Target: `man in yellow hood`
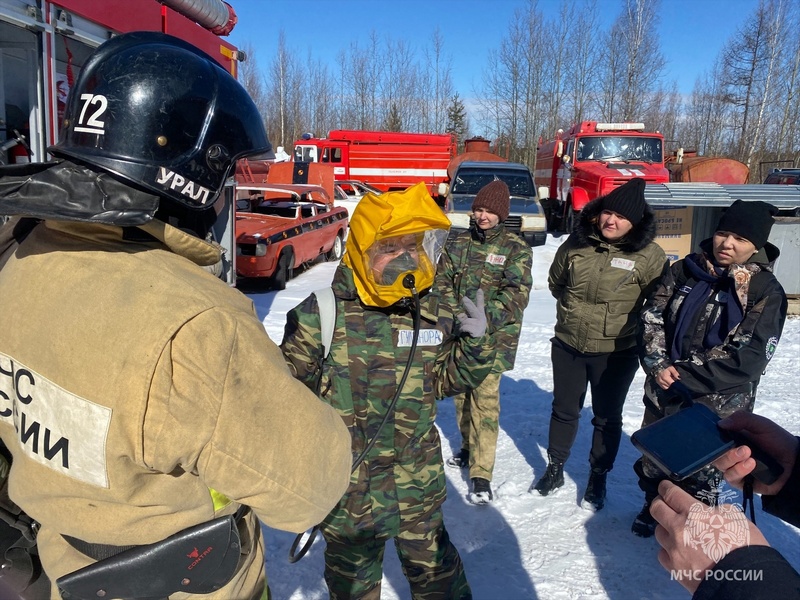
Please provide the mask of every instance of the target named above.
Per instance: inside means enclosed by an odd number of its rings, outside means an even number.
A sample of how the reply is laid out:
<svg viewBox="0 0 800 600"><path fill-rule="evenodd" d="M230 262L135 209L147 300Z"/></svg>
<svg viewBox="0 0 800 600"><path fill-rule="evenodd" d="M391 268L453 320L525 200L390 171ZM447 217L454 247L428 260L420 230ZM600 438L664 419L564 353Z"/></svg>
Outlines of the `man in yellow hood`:
<svg viewBox="0 0 800 600"><path fill-rule="evenodd" d="M451 289L435 289L434 276L450 224L421 183L404 191L364 196L352 216L345 254L332 282L335 311L320 304L315 293L290 311L281 348L294 375L339 411L352 436L352 452L357 458L347 492L322 523L321 530L326 541L325 576L331 598L379 598L385 542L393 538L414 598L466 599L472 597L461 560L446 531L441 508L446 491L439 437L435 425L436 401L481 383L493 364L495 352L487 343L482 291L477 291L475 303L464 297L464 312L458 312ZM324 318L336 320L330 350L326 353L322 336L322 322Z"/></svg>

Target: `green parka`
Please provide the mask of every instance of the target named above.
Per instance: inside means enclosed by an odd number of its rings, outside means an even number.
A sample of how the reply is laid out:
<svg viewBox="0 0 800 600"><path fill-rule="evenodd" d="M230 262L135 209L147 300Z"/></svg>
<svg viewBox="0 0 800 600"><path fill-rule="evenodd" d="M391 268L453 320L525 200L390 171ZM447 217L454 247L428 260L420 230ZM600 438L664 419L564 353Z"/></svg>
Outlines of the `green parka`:
<svg viewBox="0 0 800 600"><path fill-rule="evenodd" d="M473 299L478 289L484 290L489 335L498 352L493 372L503 372L513 369L522 323L524 310L527 306L532 285L532 251L526 242L501 224L485 232L474 230L464 231L448 241L445 250L448 259L437 274L441 286L452 285L455 296L459 300L463 295Z"/></svg>
<svg viewBox="0 0 800 600"><path fill-rule="evenodd" d="M486 342L488 338L453 337L453 298L446 289L439 293L432 289L421 297L421 323L419 340L409 375L395 409L378 435L376 443L352 475L348 491L322 524L325 534L348 540L394 537L405 527L418 522L442 504L446 494L439 435L435 426L436 400L478 385L489 372L494 361L494 349ZM319 396L338 411L351 433L353 457L359 456L376 433L379 424L385 415L407 363L413 329L412 312L403 301L386 308L367 307L358 299L351 269L340 263L331 285L336 299L336 324L329 355L324 357L317 298L313 294L289 312L281 349L294 375L312 389L317 385L319 363L323 362Z"/></svg>
<svg viewBox="0 0 800 600"><path fill-rule="evenodd" d="M548 280L550 291L557 300L556 338L583 353L607 353L624 350L636 346L639 327L639 312L648 294L652 291L668 264L664 251L655 242L655 217L653 211L647 206L643 219L621 240L615 243L604 241L594 224L601 211L601 203L592 200L581 212L575 230L558 249L550 269Z"/></svg>

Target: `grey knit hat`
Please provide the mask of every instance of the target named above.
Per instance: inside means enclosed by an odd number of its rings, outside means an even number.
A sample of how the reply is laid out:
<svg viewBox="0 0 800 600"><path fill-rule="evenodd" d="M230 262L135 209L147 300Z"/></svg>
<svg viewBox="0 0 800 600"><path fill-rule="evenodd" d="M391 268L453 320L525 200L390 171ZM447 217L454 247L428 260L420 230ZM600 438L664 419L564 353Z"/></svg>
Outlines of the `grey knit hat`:
<svg viewBox="0 0 800 600"><path fill-rule="evenodd" d="M508 217L510 209L510 192L506 183L500 180L494 180L479 190L472 204L472 211L482 208L499 216L499 222L504 222Z"/></svg>

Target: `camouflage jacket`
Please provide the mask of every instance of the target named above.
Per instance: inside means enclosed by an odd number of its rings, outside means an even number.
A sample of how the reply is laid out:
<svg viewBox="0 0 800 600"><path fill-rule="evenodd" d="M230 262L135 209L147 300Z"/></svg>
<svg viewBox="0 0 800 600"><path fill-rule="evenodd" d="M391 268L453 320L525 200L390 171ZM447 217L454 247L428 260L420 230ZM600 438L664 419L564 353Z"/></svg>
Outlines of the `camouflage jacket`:
<svg viewBox="0 0 800 600"><path fill-rule="evenodd" d="M453 337L452 294L430 291L422 296L420 337L407 380L394 410L379 433L375 444L351 477L349 489L322 524L327 534L350 540L394 537L405 527L416 523L442 504L446 493L439 435L435 426L436 400L478 385L489 372L494 360L494 350L485 338ZM412 311L397 304L385 309L364 306L358 299L351 270L341 264L335 273L332 286L336 300L336 324L329 355L324 357L317 300L313 294L289 312L281 349L292 372L312 390L317 386L318 366L323 359L319 395L340 413L351 433L353 458L360 455L375 435L393 397L406 367L414 327Z"/></svg>
<svg viewBox="0 0 800 600"><path fill-rule="evenodd" d="M694 254L674 263L666 273L642 310L644 353L642 363L646 373L645 400L657 414L668 414L677 410L687 398L702 401L723 417L740 409L752 410L758 382L777 346L787 313L787 300L783 289L771 271L780 251L768 243L745 265L751 274L748 297L742 320L727 336L722 345L706 349L703 345L704 336L720 313L721 293L713 287L703 308L694 314L690 331L681 344L681 358L673 363L669 358L679 314L684 300L697 281L690 273L685 264ZM680 372L680 394L671 388L665 391L656 384L655 377L670 364ZM708 256L712 251L709 239L700 244Z"/></svg>
<svg viewBox="0 0 800 600"><path fill-rule="evenodd" d="M652 291L668 264L664 251L655 243L655 215L648 207L642 220L623 240L613 243L606 242L598 233L594 221L602 210L599 202L593 200L582 210L575 230L557 250L549 271L548 281L550 290L557 302L556 338L582 353L606 353L625 350L636 346L639 327L639 313L646 297Z"/></svg>
<svg viewBox="0 0 800 600"><path fill-rule="evenodd" d="M532 281L532 250L518 235L508 231L502 224L486 232L483 237L470 230L449 239L445 249L443 264L437 273L439 287L451 287L457 299L466 296L473 300L478 289L484 290L489 333L493 344L498 350L493 372L501 372L513 369L524 311L528 304Z"/></svg>

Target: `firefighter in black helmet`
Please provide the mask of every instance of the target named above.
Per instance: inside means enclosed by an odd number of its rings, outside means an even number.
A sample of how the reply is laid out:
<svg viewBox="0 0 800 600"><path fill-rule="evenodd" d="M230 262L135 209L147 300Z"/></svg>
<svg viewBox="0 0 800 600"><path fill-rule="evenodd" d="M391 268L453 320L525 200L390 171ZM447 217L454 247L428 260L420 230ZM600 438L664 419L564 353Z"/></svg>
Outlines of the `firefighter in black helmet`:
<svg viewBox="0 0 800 600"><path fill-rule="evenodd" d="M349 485L350 437L338 414L291 377L276 346L269 340L248 299L199 267L217 262L220 251L203 239L216 216L214 205L238 158L271 151L260 115L244 89L211 58L187 43L160 33L138 32L119 36L103 44L85 64L68 102L60 143L50 149L57 162L6 168L0 176L0 214L18 215L0 230L0 290L0 324L0 436L13 457L9 481L10 498L39 524L38 549L55 597L152 598L180 592L211 598L258 598L266 593L260 522L297 533L322 520Z"/></svg>

